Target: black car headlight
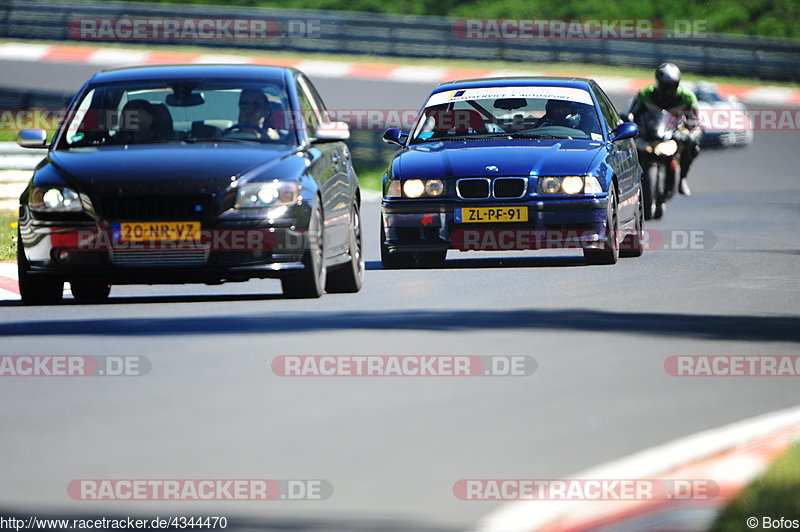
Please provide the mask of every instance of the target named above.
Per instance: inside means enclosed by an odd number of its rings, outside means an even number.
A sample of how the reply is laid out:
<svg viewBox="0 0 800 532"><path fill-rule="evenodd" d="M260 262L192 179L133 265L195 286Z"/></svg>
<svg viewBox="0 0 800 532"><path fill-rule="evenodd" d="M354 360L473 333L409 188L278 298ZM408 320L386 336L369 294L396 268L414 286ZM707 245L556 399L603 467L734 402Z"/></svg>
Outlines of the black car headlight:
<svg viewBox="0 0 800 532"><path fill-rule="evenodd" d="M596 177L592 175L587 175L583 176L539 176L537 184L537 193L542 195L553 194L565 194L569 195L580 194L597 194L602 193L602 188Z"/></svg>
<svg viewBox="0 0 800 532"><path fill-rule="evenodd" d="M28 206L31 210L41 212L81 212L83 209L80 195L73 189L66 187L34 187L31 193Z"/></svg>
<svg viewBox="0 0 800 532"><path fill-rule="evenodd" d="M301 187L297 182L274 180L265 182L249 183L243 185L238 188L234 208L238 210L245 209L257 209L281 207L286 207L299 203L301 199Z"/></svg>

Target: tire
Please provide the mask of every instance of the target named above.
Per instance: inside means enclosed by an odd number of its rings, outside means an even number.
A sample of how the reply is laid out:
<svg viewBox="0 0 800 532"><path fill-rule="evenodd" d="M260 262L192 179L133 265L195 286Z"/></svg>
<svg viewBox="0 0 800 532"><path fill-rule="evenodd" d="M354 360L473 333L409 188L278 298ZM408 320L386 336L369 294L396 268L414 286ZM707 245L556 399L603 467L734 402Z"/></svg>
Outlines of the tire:
<svg viewBox="0 0 800 532"><path fill-rule="evenodd" d="M29 274L29 264L24 252L20 234L18 231L17 248L18 280L21 298L24 305L54 305L58 304L62 301L63 295L64 282L52 280L31 278Z"/></svg>
<svg viewBox="0 0 800 532"><path fill-rule="evenodd" d="M435 268L443 266L445 264L447 249L441 250L421 252L414 253L414 256L420 265L425 268Z"/></svg>
<svg viewBox="0 0 800 532"><path fill-rule="evenodd" d="M381 261L383 269L391 270L394 269L403 269L412 268L415 264L414 258L412 252L396 252L390 253L388 247L385 242L386 241L385 230L382 221L381 224L380 234L381 242Z"/></svg>
<svg viewBox="0 0 800 532"><path fill-rule="evenodd" d="M584 248L583 252L586 262L591 265L611 265L616 263L620 254L618 238L619 227L617 197L615 186L614 187L613 181L609 189L607 210L606 229L607 239L604 246L601 250Z"/></svg>
<svg viewBox="0 0 800 532"><path fill-rule="evenodd" d="M94 281L81 280L79 281L70 281L72 296L80 303L93 304L103 303L107 300L110 293L111 285L105 283Z"/></svg>
<svg viewBox="0 0 800 532"><path fill-rule="evenodd" d="M639 257L643 254L644 240L644 210L642 194L640 188L639 200L637 203L637 208L635 228L635 234L626 236L620 249L619 256L625 258L632 258Z"/></svg>
<svg viewBox="0 0 800 532"><path fill-rule="evenodd" d="M649 220L654 217L656 210L656 195L658 179L658 165L655 163L650 163L644 170L642 178L642 193L644 205L644 219Z"/></svg>
<svg viewBox="0 0 800 532"><path fill-rule="evenodd" d="M363 285L364 269L364 262L361 223L360 213L358 206L354 204L352 207L352 216L353 222L349 237L349 249L350 259L347 263L328 273L325 288L326 292L331 293L354 293L359 292Z"/></svg>
<svg viewBox="0 0 800 532"><path fill-rule="evenodd" d="M656 174L657 176L655 192L655 208L653 216L653 219L661 219L663 216L666 209L666 199L667 201L665 185L666 187L666 166L663 164L658 164L654 166L657 170Z"/></svg>
<svg viewBox="0 0 800 532"><path fill-rule="evenodd" d="M281 279L282 289L285 296L289 298L319 298L325 290L327 272L324 262L324 221L320 204L321 200L317 198L317 202L312 212L309 222L307 243L309 245L303 256L304 270L292 273Z"/></svg>

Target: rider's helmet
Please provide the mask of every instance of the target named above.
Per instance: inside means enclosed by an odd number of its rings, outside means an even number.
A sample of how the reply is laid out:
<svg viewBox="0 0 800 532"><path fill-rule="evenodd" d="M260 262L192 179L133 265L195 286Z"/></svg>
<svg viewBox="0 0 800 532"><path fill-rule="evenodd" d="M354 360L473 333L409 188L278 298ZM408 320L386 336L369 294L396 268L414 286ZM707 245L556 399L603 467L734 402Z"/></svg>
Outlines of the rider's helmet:
<svg viewBox="0 0 800 532"><path fill-rule="evenodd" d="M663 63L656 69L655 76L659 92L666 97L673 97L677 92L681 77L680 69L674 63Z"/></svg>
<svg viewBox="0 0 800 532"><path fill-rule="evenodd" d="M545 115L549 123L560 126L575 128L579 125L581 118L580 112L578 106L575 102L555 99L549 99L546 104L545 111Z"/></svg>

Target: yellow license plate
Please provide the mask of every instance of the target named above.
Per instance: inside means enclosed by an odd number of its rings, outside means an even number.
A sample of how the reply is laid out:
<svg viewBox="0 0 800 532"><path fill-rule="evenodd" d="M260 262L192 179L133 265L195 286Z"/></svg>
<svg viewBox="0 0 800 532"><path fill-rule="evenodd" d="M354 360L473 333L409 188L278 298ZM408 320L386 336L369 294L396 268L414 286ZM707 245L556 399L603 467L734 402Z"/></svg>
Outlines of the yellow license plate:
<svg viewBox="0 0 800 532"><path fill-rule="evenodd" d="M120 225L120 241L125 242L149 242L172 241L199 240L200 236L201 226L200 222L122 222Z"/></svg>
<svg viewBox="0 0 800 532"><path fill-rule="evenodd" d="M527 207L517 206L509 207L486 207L464 208L456 209L456 223L491 223L522 222L528 221L528 211Z"/></svg>

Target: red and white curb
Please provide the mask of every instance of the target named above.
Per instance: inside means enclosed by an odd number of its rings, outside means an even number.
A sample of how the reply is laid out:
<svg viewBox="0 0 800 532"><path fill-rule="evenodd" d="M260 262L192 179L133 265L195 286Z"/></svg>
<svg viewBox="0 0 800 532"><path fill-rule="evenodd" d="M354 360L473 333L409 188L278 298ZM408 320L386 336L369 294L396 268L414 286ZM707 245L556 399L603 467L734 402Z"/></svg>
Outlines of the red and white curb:
<svg viewBox="0 0 800 532"><path fill-rule="evenodd" d="M519 501L507 504L483 518L477 528L477 532L575 532L658 531L669 530L673 532L706 530L729 500L794 443L800 440L800 406L760 416L680 439L580 473L570 478L579 479L711 479L719 485L719 496L706 500L578 501Z"/></svg>
<svg viewBox="0 0 800 532"><path fill-rule="evenodd" d="M437 84L446 81L466 78L547 75L593 77L579 72L548 72L525 69L501 70L404 65L370 62L346 62L273 58L268 55L250 56L227 54L203 54L180 52L117 48L101 48L85 46L51 45L11 42L0 45L0 61L32 61L78 63L95 65L99 68L142 65L171 64L208 64L213 63L288 66L298 68L313 77L328 78L347 78ZM792 88L754 85L719 84L720 91L726 96L734 96L747 103L778 105L800 104L800 90ZM593 76L606 91L632 93L651 83L653 79L640 79L621 77Z"/></svg>
<svg viewBox="0 0 800 532"><path fill-rule="evenodd" d="M5 261L0 263L0 300L20 300L17 271L17 265L15 261Z"/></svg>

